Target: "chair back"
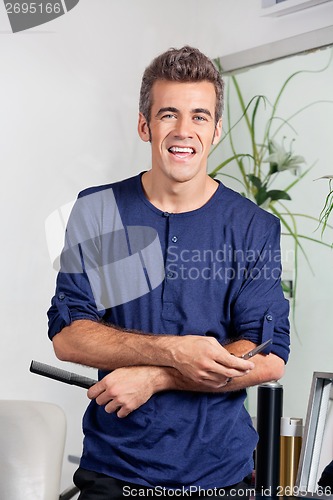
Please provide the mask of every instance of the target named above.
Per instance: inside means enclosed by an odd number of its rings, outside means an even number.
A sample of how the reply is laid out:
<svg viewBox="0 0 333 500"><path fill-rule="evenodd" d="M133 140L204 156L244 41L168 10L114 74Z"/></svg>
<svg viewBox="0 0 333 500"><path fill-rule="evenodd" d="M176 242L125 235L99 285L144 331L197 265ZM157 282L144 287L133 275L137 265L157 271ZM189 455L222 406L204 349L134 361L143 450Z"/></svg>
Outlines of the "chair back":
<svg viewBox="0 0 333 500"><path fill-rule="evenodd" d="M55 404L43 402L10 400L0 400L0 498L6 500L58 500L59 496L66 431L66 418L63 410Z"/></svg>

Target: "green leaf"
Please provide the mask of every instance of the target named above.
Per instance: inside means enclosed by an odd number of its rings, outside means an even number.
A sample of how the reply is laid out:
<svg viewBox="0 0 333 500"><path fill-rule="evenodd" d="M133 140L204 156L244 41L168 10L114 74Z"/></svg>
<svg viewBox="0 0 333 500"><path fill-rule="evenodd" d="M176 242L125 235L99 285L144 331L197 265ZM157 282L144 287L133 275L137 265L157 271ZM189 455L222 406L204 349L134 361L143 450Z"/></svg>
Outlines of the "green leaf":
<svg viewBox="0 0 333 500"><path fill-rule="evenodd" d="M267 192L265 188L263 187L261 187L257 192L255 195L255 198L258 205L261 206L269 197Z"/></svg>
<svg viewBox="0 0 333 500"><path fill-rule="evenodd" d="M209 174L212 178L216 178L218 176L230 178L239 183L243 188L244 186L242 180L241 180L235 176L228 174L227 174L223 172L217 172L213 177L212 174ZM244 196L246 196L245 194Z"/></svg>
<svg viewBox="0 0 333 500"><path fill-rule="evenodd" d="M258 177L253 174L248 174L247 176L250 181L258 190L262 188L262 183L259 177Z"/></svg>
<svg viewBox="0 0 333 500"><path fill-rule="evenodd" d="M288 193L287 193L283 190L270 190L267 192L267 196L271 198L272 201L281 200L291 200L291 198Z"/></svg>
<svg viewBox="0 0 333 500"><path fill-rule="evenodd" d="M324 176L329 179L329 192L327 196L326 197L324 206L321 212L319 218L320 220L320 224L322 224L322 236L326 229L328 220L332 213L333 209L333 198L332 177L328 176Z"/></svg>
<svg viewBox="0 0 333 500"><path fill-rule="evenodd" d="M270 168L269 173L270 175L274 174L278 172L278 164L276 163L270 163Z"/></svg>
<svg viewBox="0 0 333 500"><path fill-rule="evenodd" d="M241 154L235 154L232 156L228 158L216 167L213 171L209 173L210 177L215 178L215 177L219 172L222 168L223 168L228 164L234 160L242 161L239 159L242 159L244 157L251 157L252 159L252 156L248 154L243 153L245 154L239 153Z"/></svg>

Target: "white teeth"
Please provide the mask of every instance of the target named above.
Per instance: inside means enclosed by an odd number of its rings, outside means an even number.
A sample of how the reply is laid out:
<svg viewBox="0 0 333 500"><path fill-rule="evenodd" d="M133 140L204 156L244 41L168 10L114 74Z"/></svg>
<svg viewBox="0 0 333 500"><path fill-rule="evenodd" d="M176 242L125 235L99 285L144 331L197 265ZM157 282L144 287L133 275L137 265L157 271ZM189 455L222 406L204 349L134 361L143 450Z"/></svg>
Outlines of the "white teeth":
<svg viewBox="0 0 333 500"><path fill-rule="evenodd" d="M193 149L188 147L172 147L171 146L170 151L174 152L187 153L193 153Z"/></svg>

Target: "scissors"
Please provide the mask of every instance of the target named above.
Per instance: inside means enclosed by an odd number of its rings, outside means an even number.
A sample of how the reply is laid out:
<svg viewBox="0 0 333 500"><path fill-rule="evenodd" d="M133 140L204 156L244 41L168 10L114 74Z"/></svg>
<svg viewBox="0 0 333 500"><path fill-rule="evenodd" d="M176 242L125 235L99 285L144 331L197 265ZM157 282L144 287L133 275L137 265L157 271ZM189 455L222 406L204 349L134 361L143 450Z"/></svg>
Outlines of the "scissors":
<svg viewBox="0 0 333 500"><path fill-rule="evenodd" d="M272 339L268 339L268 340L261 344L257 346L253 349L241 356L241 358L246 360L251 358L262 351L263 350L269 345L272 343Z"/></svg>

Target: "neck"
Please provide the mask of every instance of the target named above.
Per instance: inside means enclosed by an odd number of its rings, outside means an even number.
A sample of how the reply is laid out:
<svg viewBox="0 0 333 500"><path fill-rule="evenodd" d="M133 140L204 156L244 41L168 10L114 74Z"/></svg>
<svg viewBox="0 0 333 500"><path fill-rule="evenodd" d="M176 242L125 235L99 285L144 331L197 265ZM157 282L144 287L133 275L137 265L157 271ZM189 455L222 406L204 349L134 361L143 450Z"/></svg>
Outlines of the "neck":
<svg viewBox="0 0 333 500"><path fill-rule="evenodd" d="M193 180L174 184L166 185L159 182L155 178L152 170L144 173L142 177L142 185L147 199L158 209L171 213L181 213L195 210L205 205L214 194L218 187L218 183L206 174L199 182L194 183Z"/></svg>

